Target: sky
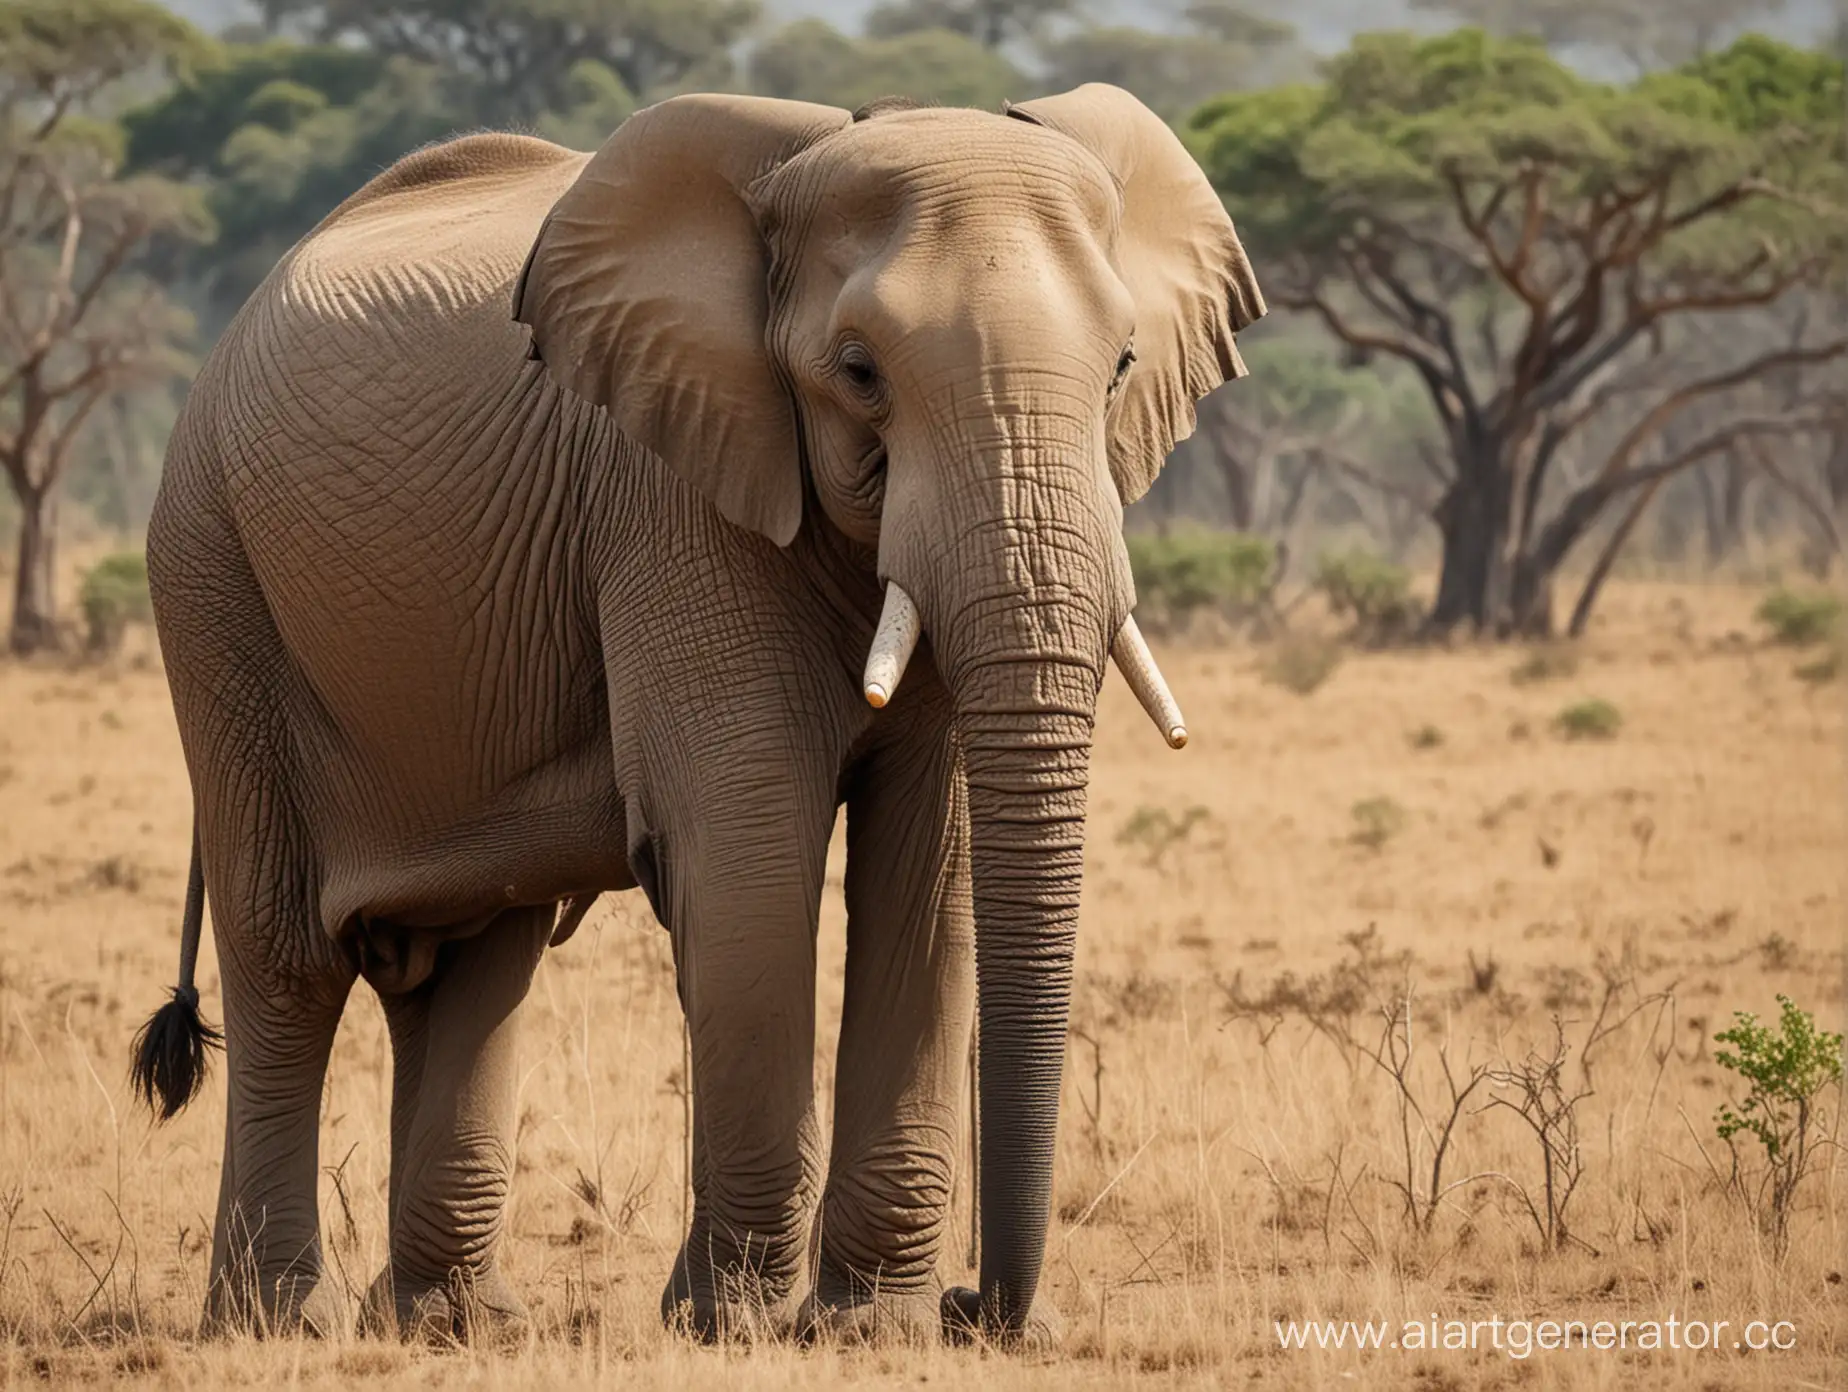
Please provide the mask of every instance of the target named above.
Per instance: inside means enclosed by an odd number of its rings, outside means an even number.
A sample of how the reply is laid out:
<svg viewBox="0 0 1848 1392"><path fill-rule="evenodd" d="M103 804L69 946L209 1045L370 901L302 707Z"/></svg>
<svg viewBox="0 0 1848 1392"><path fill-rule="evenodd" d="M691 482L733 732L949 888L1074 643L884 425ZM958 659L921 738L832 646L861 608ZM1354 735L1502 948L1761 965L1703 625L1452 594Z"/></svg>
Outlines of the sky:
<svg viewBox="0 0 1848 1392"><path fill-rule="evenodd" d="M1248 0L1249 9L1292 22L1309 48L1326 52L1339 51L1355 31L1395 27L1442 28L1446 25L1428 14L1412 14L1404 0ZM1154 29L1169 28L1186 0L1090 0L1087 11L1100 23L1128 23ZM857 32L862 19L878 0L766 0L766 9L777 19L821 16L847 32ZM1788 38L1810 39L1833 30L1832 14L1839 0L1788 0L1784 14L1765 28ZM255 11L242 0L165 0L168 6L212 32L235 20L251 18ZM1659 0L1665 8L1672 9L1677 0Z"/></svg>

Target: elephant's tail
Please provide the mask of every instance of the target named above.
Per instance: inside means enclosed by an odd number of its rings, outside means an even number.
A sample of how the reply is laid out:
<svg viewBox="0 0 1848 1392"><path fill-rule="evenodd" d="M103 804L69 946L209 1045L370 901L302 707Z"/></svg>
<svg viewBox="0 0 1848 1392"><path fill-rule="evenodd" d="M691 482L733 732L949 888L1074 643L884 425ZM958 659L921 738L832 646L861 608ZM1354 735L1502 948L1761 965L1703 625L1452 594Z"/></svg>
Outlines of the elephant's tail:
<svg viewBox="0 0 1848 1392"><path fill-rule="evenodd" d="M187 894L183 916L179 981L169 1001L153 1014L134 1039L131 1086L162 1122L171 1118L196 1096L204 1081L207 1048L222 1046L223 1035L204 1021L199 1012L200 999L194 981L205 903L204 883L197 825L195 820Z"/></svg>

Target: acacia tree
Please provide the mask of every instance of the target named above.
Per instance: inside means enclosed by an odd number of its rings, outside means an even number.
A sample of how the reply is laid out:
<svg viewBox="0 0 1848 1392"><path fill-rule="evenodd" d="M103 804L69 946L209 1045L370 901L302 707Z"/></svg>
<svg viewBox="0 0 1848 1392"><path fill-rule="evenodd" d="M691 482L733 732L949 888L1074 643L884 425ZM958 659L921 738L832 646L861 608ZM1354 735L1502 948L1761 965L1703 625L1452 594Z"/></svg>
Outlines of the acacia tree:
<svg viewBox="0 0 1848 1392"><path fill-rule="evenodd" d="M1555 62L1538 43L1463 31L1422 41L1401 33L1365 36L1330 66L1325 84L1225 96L1196 111L1187 133L1249 243L1272 304L1315 316L1360 364L1382 355L1407 363L1422 382L1446 444L1443 490L1434 514L1444 545L1433 627L1467 624L1502 635L1550 630L1553 582L1561 565L1609 511L1647 497L1656 482L1741 441L1816 424L1802 415L1729 413L1708 433L1664 451L1665 432L1688 409L1786 367L1834 362L1848 353L1841 329L1731 356L1698 374L1663 373L1672 326L1774 306L1840 279L1848 227L1841 165L1842 63L1754 37L1679 70L1615 88L1585 81Z"/></svg>
<svg viewBox="0 0 1848 1392"><path fill-rule="evenodd" d="M144 270L143 260L165 237L203 239L210 231L198 191L158 178L118 179L123 133L102 114L116 89L132 75L190 64L205 43L187 24L148 0L13 0L0 10L0 462L21 510L10 648L23 655L54 645L55 501L82 428L99 405L134 388L169 379L183 368L180 350L191 320Z"/></svg>

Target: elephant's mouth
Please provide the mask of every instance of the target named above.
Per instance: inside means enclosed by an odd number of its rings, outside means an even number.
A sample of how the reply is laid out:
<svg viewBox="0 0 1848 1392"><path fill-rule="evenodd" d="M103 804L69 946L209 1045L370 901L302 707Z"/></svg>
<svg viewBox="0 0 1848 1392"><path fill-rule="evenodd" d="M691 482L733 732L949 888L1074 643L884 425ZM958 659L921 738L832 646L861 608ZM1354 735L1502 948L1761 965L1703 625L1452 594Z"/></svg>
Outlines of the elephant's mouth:
<svg viewBox="0 0 1848 1392"><path fill-rule="evenodd" d="M897 583L887 583L882 614L869 650L863 677L863 693L871 706L882 709L892 698L921 636L922 620L916 605ZM1111 647L1111 659L1125 678L1142 707L1170 747L1180 750L1189 738L1185 720L1172 693L1132 615L1126 617Z"/></svg>

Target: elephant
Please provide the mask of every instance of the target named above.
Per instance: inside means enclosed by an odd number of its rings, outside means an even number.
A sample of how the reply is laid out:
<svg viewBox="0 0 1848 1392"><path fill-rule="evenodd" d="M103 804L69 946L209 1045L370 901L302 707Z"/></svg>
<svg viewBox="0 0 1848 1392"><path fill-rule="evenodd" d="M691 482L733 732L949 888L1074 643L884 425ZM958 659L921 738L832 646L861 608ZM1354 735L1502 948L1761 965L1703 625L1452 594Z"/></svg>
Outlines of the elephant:
<svg viewBox="0 0 1848 1392"><path fill-rule="evenodd" d="M1188 731L1136 624L1122 510L1147 490L1206 393L1249 372L1234 339L1267 308L1224 205L1176 135L1132 94L1098 83L986 112L887 99L859 109L717 93L679 95L637 111L590 155L515 133L471 133L413 152L354 193L280 259L202 364L172 434L147 539L149 582L193 799L194 847L178 984L136 1044L135 1085L163 1120L195 1096L216 1032L202 1019L193 969L208 901L220 974L227 1117L206 1320L329 1332L347 1319L323 1278L317 1207L318 1111L336 1025L357 978L378 992L392 1044L387 1260L360 1309L365 1329L469 1338L530 1327L497 1255L512 1168L518 1012L542 953L566 940L596 896L639 887L669 938L692 1050L693 1207L661 1297L663 1318L699 1337L1029 1338L1053 1317L1040 1295L1082 874L1088 774L1097 700L1112 659L1173 747ZM817 927L828 844L846 809L848 948L832 1133L824 1152L813 1096ZM980 1288L944 1288L938 1275L972 1030L977 1058Z"/></svg>

